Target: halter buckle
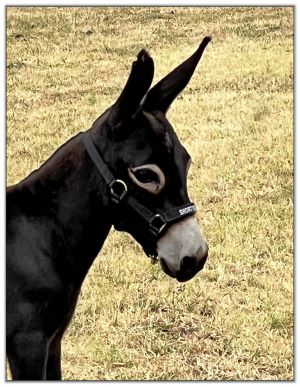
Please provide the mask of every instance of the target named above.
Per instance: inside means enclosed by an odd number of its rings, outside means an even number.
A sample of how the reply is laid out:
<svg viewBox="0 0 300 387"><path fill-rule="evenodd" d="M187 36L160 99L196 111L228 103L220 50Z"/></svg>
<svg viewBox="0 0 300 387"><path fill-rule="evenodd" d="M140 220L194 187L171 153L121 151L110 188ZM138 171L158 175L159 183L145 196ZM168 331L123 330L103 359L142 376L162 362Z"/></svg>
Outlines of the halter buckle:
<svg viewBox="0 0 300 387"><path fill-rule="evenodd" d="M115 179L117 180L113 180L109 185L110 190L112 198L113 201L118 204L126 195L127 193L127 186L125 182L119 179Z"/></svg>
<svg viewBox="0 0 300 387"><path fill-rule="evenodd" d="M156 236L158 236L162 231L167 224L167 222L162 215L158 213L159 214L156 214L150 219L149 226L151 232Z"/></svg>

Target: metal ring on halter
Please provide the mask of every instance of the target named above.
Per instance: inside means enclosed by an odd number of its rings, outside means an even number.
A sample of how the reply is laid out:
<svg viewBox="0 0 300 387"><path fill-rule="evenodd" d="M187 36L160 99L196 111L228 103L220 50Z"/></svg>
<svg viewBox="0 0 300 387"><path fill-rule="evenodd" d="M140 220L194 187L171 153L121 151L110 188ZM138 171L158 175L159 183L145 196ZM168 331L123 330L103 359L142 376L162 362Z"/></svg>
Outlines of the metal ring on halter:
<svg viewBox="0 0 300 387"><path fill-rule="evenodd" d="M150 230L153 234L158 235L159 235L167 224L167 222L161 214L157 213L152 218L149 223Z"/></svg>
<svg viewBox="0 0 300 387"><path fill-rule="evenodd" d="M151 256L149 256L151 260L151 264L154 265L158 263L159 261L158 257L153 255Z"/></svg>
<svg viewBox="0 0 300 387"><path fill-rule="evenodd" d="M118 179L115 180L114 179L110 185L110 190L112 197L113 200L118 203L124 198L127 193L127 187L126 183L122 180ZM120 193L116 192L116 189L119 190L121 186L121 190L122 189Z"/></svg>

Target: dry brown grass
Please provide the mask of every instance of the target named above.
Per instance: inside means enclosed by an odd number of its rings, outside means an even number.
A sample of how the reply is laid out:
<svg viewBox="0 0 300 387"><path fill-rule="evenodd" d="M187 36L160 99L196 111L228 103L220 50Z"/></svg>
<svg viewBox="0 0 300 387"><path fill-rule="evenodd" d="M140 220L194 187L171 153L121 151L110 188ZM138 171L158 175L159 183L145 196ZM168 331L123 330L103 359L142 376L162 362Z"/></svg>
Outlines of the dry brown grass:
<svg viewBox="0 0 300 387"><path fill-rule="evenodd" d="M203 35L211 34L215 42L208 47L200 66L190 84L169 113L169 118L194 160L189 179L190 195L197 204L199 222L210 246L210 257L204 271L189 283L179 284L165 276L157 266L151 266L138 245L126 234L112 232L90 271L82 289L75 316L66 334L63 346L63 370L65 379L184 380L291 380L293 376L293 113L293 8L245 8L37 8L7 8L7 180L10 184L18 181L43 162L61 144L74 134L89 127L95 118L115 100L124 84L131 64L140 48L146 47L155 59L157 80L194 51Z"/></svg>

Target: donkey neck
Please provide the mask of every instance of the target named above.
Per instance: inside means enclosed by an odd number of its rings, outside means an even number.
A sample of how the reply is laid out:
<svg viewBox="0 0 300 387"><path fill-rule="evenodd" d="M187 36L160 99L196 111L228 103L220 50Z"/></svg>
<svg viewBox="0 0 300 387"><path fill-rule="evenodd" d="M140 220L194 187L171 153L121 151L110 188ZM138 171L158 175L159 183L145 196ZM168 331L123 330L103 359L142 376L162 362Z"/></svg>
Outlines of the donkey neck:
<svg viewBox="0 0 300 387"><path fill-rule="evenodd" d="M36 227L42 227L43 222L47 222L51 229L47 228L47 233L51 233L53 239L49 245L49 249L55 247L55 251L50 254L62 257L70 267L71 271L82 281L91 264L101 248L107 236L111 226L109 211L109 203L106 194L107 187L86 153L82 138L83 134L79 134L60 147L44 164L16 186L14 190L19 199L19 203L23 202L23 206L33 213L32 220Z"/></svg>

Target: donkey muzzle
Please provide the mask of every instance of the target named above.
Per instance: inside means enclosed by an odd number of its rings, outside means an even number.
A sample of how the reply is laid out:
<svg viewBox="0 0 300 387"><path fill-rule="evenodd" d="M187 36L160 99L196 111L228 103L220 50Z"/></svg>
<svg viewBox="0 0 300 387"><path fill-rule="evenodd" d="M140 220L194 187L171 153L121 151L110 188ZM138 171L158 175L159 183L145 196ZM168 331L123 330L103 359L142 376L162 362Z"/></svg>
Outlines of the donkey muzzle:
<svg viewBox="0 0 300 387"><path fill-rule="evenodd" d="M195 276L204 266L208 256L208 247L201 234L198 226L194 217L189 217L171 226L163 236L159 240L157 244L157 252L162 269L165 273L181 282L187 281Z"/></svg>

